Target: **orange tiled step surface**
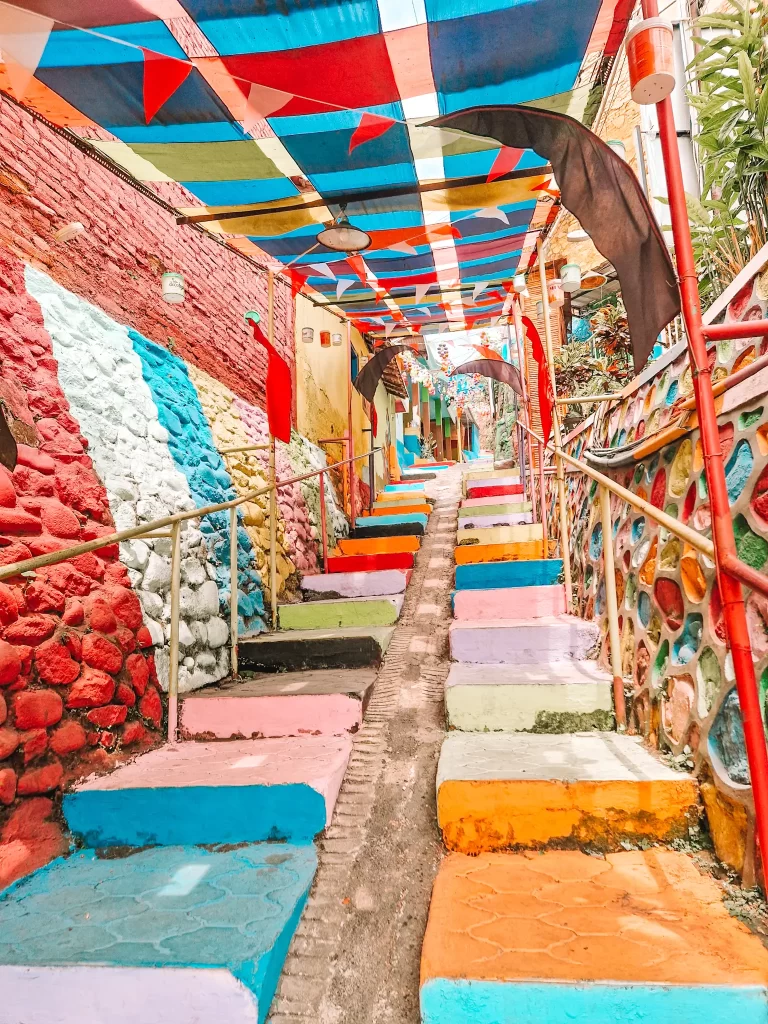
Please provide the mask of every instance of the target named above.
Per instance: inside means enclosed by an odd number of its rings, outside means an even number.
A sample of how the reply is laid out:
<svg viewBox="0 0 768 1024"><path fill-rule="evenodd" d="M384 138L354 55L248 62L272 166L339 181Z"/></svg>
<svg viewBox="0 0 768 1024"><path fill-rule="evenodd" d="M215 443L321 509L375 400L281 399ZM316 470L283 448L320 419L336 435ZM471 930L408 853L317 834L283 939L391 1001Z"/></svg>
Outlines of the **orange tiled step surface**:
<svg viewBox="0 0 768 1024"><path fill-rule="evenodd" d="M453 853L443 861L434 887L421 961L422 1024L643 1024L690 1024L699 1019L710 1024L764 1024L767 1018L768 952L757 937L727 913L718 883L700 872L689 855L659 848L595 858L579 852L553 851L542 854L485 853L475 858Z"/></svg>

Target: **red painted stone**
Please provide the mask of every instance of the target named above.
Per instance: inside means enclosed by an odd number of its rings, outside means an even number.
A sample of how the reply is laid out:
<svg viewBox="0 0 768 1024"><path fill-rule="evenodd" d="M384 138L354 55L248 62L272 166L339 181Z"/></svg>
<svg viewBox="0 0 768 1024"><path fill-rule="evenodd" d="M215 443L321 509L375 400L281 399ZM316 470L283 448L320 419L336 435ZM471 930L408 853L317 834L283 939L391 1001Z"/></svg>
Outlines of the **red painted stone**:
<svg viewBox="0 0 768 1024"><path fill-rule="evenodd" d="M685 606L680 588L674 580L662 577L656 580L654 587L654 598L663 615L665 622L669 629L676 630L682 625L685 614Z"/></svg>
<svg viewBox="0 0 768 1024"><path fill-rule="evenodd" d="M83 605L81 601L69 597L66 602L65 608L62 619L65 624L73 626L79 625L83 623L85 616Z"/></svg>
<svg viewBox="0 0 768 1024"><path fill-rule="evenodd" d="M5 686L15 681L20 675L22 668L22 655L19 649L4 641L0 641L0 686Z"/></svg>
<svg viewBox="0 0 768 1024"><path fill-rule="evenodd" d="M0 803L7 806L13 803L16 795L17 780L15 771L10 768L0 769Z"/></svg>
<svg viewBox="0 0 768 1024"><path fill-rule="evenodd" d="M79 571L90 578L96 580L100 580L104 575L104 565L98 557L92 552L88 552L71 559L71 564Z"/></svg>
<svg viewBox="0 0 768 1024"><path fill-rule="evenodd" d="M115 699L120 705L133 706L136 702L136 693L127 683L119 682L117 687Z"/></svg>
<svg viewBox="0 0 768 1024"><path fill-rule="evenodd" d="M69 652L73 659L79 662L82 658L82 639L80 634L72 629L61 633L61 641Z"/></svg>
<svg viewBox="0 0 768 1024"><path fill-rule="evenodd" d="M7 542L7 538L0 538L0 565L8 565L22 561L31 557L31 551L27 545L19 541L15 541Z"/></svg>
<svg viewBox="0 0 768 1024"><path fill-rule="evenodd" d="M52 479L26 467L17 464L13 476L16 494L23 495L54 496L54 483Z"/></svg>
<svg viewBox="0 0 768 1024"><path fill-rule="evenodd" d="M43 474L50 474L54 473L56 467L56 463L54 459L36 449L26 445L20 444L17 447L17 463L35 470Z"/></svg>
<svg viewBox="0 0 768 1024"><path fill-rule="evenodd" d="M51 685L69 685L76 680L80 672L80 664L71 657L71 653L63 639L60 637L47 641L35 650L35 663L40 680Z"/></svg>
<svg viewBox="0 0 768 1024"><path fill-rule="evenodd" d="M116 685L114 679L101 670L90 668L85 668L80 677L72 686L68 693L67 708L88 708L107 704L112 700Z"/></svg>
<svg viewBox="0 0 768 1024"><path fill-rule="evenodd" d="M82 638L82 656L84 662L94 668L116 674L122 666L123 656L119 648L104 637L94 633L89 633Z"/></svg>
<svg viewBox="0 0 768 1024"><path fill-rule="evenodd" d="M17 694L13 702L14 720L17 727L21 729L28 729L45 728L60 722L63 712L63 701L57 692L46 689L24 690Z"/></svg>
<svg viewBox="0 0 768 1024"><path fill-rule="evenodd" d="M117 619L133 630L140 628L143 623L143 614L138 597L133 591L121 586L114 586L109 588L108 595L111 606Z"/></svg>
<svg viewBox="0 0 768 1024"><path fill-rule="evenodd" d="M139 654L131 654L126 660L126 668L130 674L132 686L140 696L144 694L150 678L150 669L146 658Z"/></svg>
<svg viewBox="0 0 768 1024"><path fill-rule="evenodd" d="M127 654L135 650L137 643L136 636L133 631L126 626L119 625L114 634L114 638L123 653Z"/></svg>
<svg viewBox="0 0 768 1024"><path fill-rule="evenodd" d="M34 579L25 592L25 600L30 611L50 611L63 612L65 605L65 597L63 593L44 581Z"/></svg>
<svg viewBox="0 0 768 1024"><path fill-rule="evenodd" d="M127 707L122 704L100 707L89 711L86 716L93 724L103 728L109 728L124 722L127 715Z"/></svg>
<svg viewBox="0 0 768 1024"><path fill-rule="evenodd" d="M48 749L48 735L46 729L41 728L26 732L21 737L22 741L23 759L25 765L39 757Z"/></svg>
<svg viewBox="0 0 768 1024"><path fill-rule="evenodd" d="M130 579L127 568L117 561L106 565L104 569L104 585L124 587L130 589Z"/></svg>
<svg viewBox="0 0 768 1024"><path fill-rule="evenodd" d="M0 467L0 507L7 508L13 508L17 503L16 493L12 476L4 467Z"/></svg>
<svg viewBox="0 0 768 1024"><path fill-rule="evenodd" d="M0 507L0 533L9 535L39 534L41 530L41 523L36 517L18 508L9 509Z"/></svg>
<svg viewBox="0 0 768 1024"><path fill-rule="evenodd" d="M153 647L153 643L151 635L148 628L145 626L141 626L136 635L138 646L143 649Z"/></svg>
<svg viewBox="0 0 768 1024"><path fill-rule="evenodd" d="M80 749L86 744L86 733L81 724L73 720L68 720L52 732L50 738L50 746L54 753L62 756Z"/></svg>
<svg viewBox="0 0 768 1024"><path fill-rule="evenodd" d="M82 597L90 594L94 580L79 572L70 563L61 563L50 567L45 570L46 579L50 584L63 592L69 597L78 596Z"/></svg>
<svg viewBox="0 0 768 1024"><path fill-rule="evenodd" d="M20 737L17 731L13 728L9 726L0 728L0 760L3 760L11 755L17 748L20 741Z"/></svg>
<svg viewBox="0 0 768 1024"><path fill-rule="evenodd" d="M58 788L63 778L63 769L60 762L56 761L47 765L24 772L18 780L17 791L18 795L34 795L46 793Z"/></svg>
<svg viewBox="0 0 768 1024"><path fill-rule="evenodd" d="M0 626L6 626L18 619L19 613L19 607L17 598L13 590L5 584L0 583Z"/></svg>
<svg viewBox="0 0 768 1024"><path fill-rule="evenodd" d="M651 491L650 500L653 505L661 509L664 507L665 501L667 481L665 468L661 468L655 475Z"/></svg>
<svg viewBox="0 0 768 1024"><path fill-rule="evenodd" d="M0 692L0 726L7 720L8 709L7 711L7 703L4 696Z"/></svg>
<svg viewBox="0 0 768 1024"><path fill-rule="evenodd" d="M150 686L146 691L139 703L139 712L145 718L150 720L156 727L160 726L162 719L162 705L158 691L154 686Z"/></svg>
<svg viewBox="0 0 768 1024"><path fill-rule="evenodd" d="M138 721L127 722L124 728L121 739L122 747L144 742L150 738L149 734L142 723Z"/></svg>
<svg viewBox="0 0 768 1024"><path fill-rule="evenodd" d="M41 534L40 536L27 539L26 543L29 547L32 554L36 556L47 554L65 549L66 547L70 546L71 542L45 534Z"/></svg>
<svg viewBox="0 0 768 1024"><path fill-rule="evenodd" d="M100 521L106 513L106 495L97 479L91 474L83 474L81 466L73 463L68 464L57 461L55 473L56 493L63 504L75 510L91 516Z"/></svg>
<svg viewBox="0 0 768 1024"><path fill-rule="evenodd" d="M89 602L87 615L91 628L102 633L113 633L117 627L117 620L111 607L103 597L95 597Z"/></svg>
<svg viewBox="0 0 768 1024"><path fill-rule="evenodd" d="M6 628L4 632L5 638L10 644L21 644L36 646L51 636L55 630L57 621L52 615L34 614L18 620ZM2 678L2 671L0 667L0 681ZM3 657L0 653L0 662Z"/></svg>
<svg viewBox="0 0 768 1024"><path fill-rule="evenodd" d="M52 499L41 508L41 519L44 529L55 537L73 539L79 538L81 529L80 521L74 513L55 499Z"/></svg>

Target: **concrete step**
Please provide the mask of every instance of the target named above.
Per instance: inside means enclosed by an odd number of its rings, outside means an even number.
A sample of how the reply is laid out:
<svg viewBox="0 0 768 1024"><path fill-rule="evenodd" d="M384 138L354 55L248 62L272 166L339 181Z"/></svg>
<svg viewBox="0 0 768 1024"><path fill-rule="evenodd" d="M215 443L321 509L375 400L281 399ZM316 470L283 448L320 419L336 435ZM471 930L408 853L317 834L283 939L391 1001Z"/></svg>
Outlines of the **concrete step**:
<svg viewBox="0 0 768 1024"><path fill-rule="evenodd" d="M512 513L498 513L487 515L483 514L485 510L481 509L465 509L466 515L458 519L457 527L459 538L466 529L479 529L499 527L507 527L533 523L533 515L532 511ZM473 511L481 514L473 515Z"/></svg>
<svg viewBox="0 0 768 1024"><path fill-rule="evenodd" d="M420 549L420 541L419 537L405 534L379 538L375 537L365 537L343 538L338 543L337 550L343 555L365 555L381 553L416 552Z"/></svg>
<svg viewBox="0 0 768 1024"><path fill-rule="evenodd" d="M87 848L224 844L273 840L308 842L325 828L330 819L351 751L350 737L305 736L300 738L247 740L218 743L185 742L152 750L104 775L87 779L64 795L62 809L70 830Z"/></svg>
<svg viewBox="0 0 768 1024"><path fill-rule="evenodd" d="M356 626L324 629L300 629L242 637L238 645L238 657L241 670L264 672L279 672L324 669L378 667L389 644L394 629L390 626ZM306 602L306 607L311 608L316 602Z"/></svg>
<svg viewBox="0 0 768 1024"><path fill-rule="evenodd" d="M592 661L577 661L554 665L489 665L453 664L445 684L446 716L449 728L463 731L498 732L532 731L538 733L561 733L591 730L609 730L614 728L611 676Z"/></svg>
<svg viewBox="0 0 768 1024"><path fill-rule="evenodd" d="M384 570L361 572L337 572L330 574L307 575L302 578L301 587L305 601L338 597L363 597L384 596L404 592L410 579L412 570L389 569Z"/></svg>
<svg viewBox="0 0 768 1024"><path fill-rule="evenodd" d="M600 638L600 629L597 623L569 615L523 619L455 620L449 628L449 641L452 660L477 664L503 664L508 663L534 665L586 660Z"/></svg>
<svg viewBox="0 0 768 1024"><path fill-rule="evenodd" d="M3 1021L33 1024L137 1024L199 1024L213 1020L234 1024L260 1024L266 1019L292 935L297 927L317 866L314 846L263 843L226 850L207 850L199 846L177 846L135 851L130 856L100 857L92 850L80 850L19 881L0 904L0 984Z"/></svg>
<svg viewBox="0 0 768 1024"><path fill-rule="evenodd" d="M349 533L350 539L359 539L385 537L403 537L407 536L422 537L425 533L425 525L421 521L407 523L381 524L381 516L360 517L356 521L356 525Z"/></svg>
<svg viewBox="0 0 768 1024"><path fill-rule="evenodd" d="M524 587L484 590L468 590L456 591L453 596L453 615L456 620L478 620L497 619L514 620L535 618L541 616L557 616L565 614L565 592L562 583L546 586Z"/></svg>
<svg viewBox="0 0 768 1024"><path fill-rule="evenodd" d="M528 541L537 541L541 544L543 540L543 526L539 523L502 526L486 528L467 528L457 531L457 543L461 545L468 544L501 544L518 543Z"/></svg>
<svg viewBox="0 0 768 1024"><path fill-rule="evenodd" d="M484 483L480 481L473 484L468 484L467 488L468 500L472 500L484 498L503 498L511 496L522 495L524 492L522 484L518 482L509 484L492 482Z"/></svg>
<svg viewBox="0 0 768 1024"><path fill-rule="evenodd" d="M356 669L312 670L296 672L262 674L237 681L230 680L185 694L180 703L180 721L183 738L198 740L252 738L273 738L308 735L339 735L356 732L359 728L376 679L376 669Z"/></svg>
<svg viewBox="0 0 768 1024"><path fill-rule="evenodd" d="M322 630L351 627L386 626L394 625L398 620L404 599L404 593L381 597L332 599L279 605L279 629L292 631L301 630Z"/></svg>
<svg viewBox="0 0 768 1024"><path fill-rule="evenodd" d="M382 553L370 555L330 555L328 559L328 574L345 574L397 569L402 570L409 570L414 568L414 554L410 552L397 552L395 553Z"/></svg>
<svg viewBox="0 0 768 1024"><path fill-rule="evenodd" d="M689 826L698 821L698 784L692 776L670 769L644 747L641 738L604 732L557 735L451 732L442 745L437 774L438 820L447 849L472 855L513 847L538 848L548 843L568 841L606 850L619 849L622 842L687 840Z"/></svg>
<svg viewBox="0 0 768 1024"><path fill-rule="evenodd" d="M577 851L551 851L541 854L486 853L474 858L452 853L441 864L433 890L421 961L421 1024L535 1024L573 1024L578 1021L596 1024L674 1024L705 1019L717 1024L764 1024L767 994L768 952L757 937L727 911L719 882L700 870L688 854L661 849L615 853L602 860Z"/></svg>
<svg viewBox="0 0 768 1024"><path fill-rule="evenodd" d="M388 517L418 514L422 514L428 516L432 510L432 505L419 501L399 503L395 508L374 505L371 515L375 517L388 518Z"/></svg>
<svg viewBox="0 0 768 1024"><path fill-rule="evenodd" d="M428 522L428 515L425 513L416 513L399 512L387 515L375 515L367 517L358 517L355 521L355 529L365 528L367 524L374 526L398 526L408 524L420 524L425 530Z"/></svg>
<svg viewBox="0 0 768 1024"><path fill-rule="evenodd" d="M458 544L454 550L454 559L457 565L465 565L483 563L535 560L541 559L543 543L541 540L529 540L520 542L491 544Z"/></svg>
<svg viewBox="0 0 768 1024"><path fill-rule="evenodd" d="M484 590L553 585L558 582L563 564L561 559L538 559L522 562L502 562L457 566L455 572L456 590Z"/></svg>
<svg viewBox="0 0 768 1024"><path fill-rule="evenodd" d="M458 511L459 522L465 518L480 516L504 516L525 513L531 513L531 503L526 501L512 502L500 502L496 500L480 498L481 499L466 499L460 505Z"/></svg>
<svg viewBox="0 0 768 1024"><path fill-rule="evenodd" d="M401 483L415 483L420 485L429 480L436 479L437 473L433 471L411 470L406 470L401 473Z"/></svg>

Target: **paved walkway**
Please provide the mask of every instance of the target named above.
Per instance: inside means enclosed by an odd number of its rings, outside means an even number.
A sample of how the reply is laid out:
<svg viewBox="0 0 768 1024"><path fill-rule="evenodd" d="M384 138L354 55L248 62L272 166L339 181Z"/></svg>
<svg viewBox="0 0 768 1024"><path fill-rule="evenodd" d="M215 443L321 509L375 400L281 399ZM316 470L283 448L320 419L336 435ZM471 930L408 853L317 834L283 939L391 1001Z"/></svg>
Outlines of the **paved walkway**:
<svg viewBox="0 0 768 1024"><path fill-rule="evenodd" d="M436 500L399 621L379 676L363 727L355 736L352 754L330 829L318 846L319 869L309 901L293 940L269 1020L274 1024L416 1024L419 1020L419 963L432 887L443 852L436 821L435 779L438 755L444 738L443 687L449 671L448 635L457 507L461 483L459 469L451 469L426 484L427 494Z"/></svg>

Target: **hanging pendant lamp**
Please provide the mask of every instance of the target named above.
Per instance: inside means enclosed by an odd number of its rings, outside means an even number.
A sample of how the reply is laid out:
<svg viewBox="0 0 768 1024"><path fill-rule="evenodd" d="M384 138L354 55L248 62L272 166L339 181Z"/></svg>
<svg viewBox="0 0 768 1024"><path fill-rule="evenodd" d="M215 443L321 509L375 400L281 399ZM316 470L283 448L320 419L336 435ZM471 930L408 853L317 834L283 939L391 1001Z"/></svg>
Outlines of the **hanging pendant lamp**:
<svg viewBox="0 0 768 1024"><path fill-rule="evenodd" d="M323 229L317 236L317 242L332 250L339 252L354 253L362 251L370 247L372 243L371 237L364 231L351 224L346 215L346 206L343 205L334 221L330 226Z"/></svg>

